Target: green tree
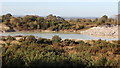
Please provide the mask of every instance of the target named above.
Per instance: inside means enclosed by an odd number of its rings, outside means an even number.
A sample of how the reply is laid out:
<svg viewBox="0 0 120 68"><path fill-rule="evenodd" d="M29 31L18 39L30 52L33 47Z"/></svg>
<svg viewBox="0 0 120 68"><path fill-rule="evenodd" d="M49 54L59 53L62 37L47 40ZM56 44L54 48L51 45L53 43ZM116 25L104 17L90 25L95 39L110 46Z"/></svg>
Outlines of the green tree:
<svg viewBox="0 0 120 68"><path fill-rule="evenodd" d="M10 19L12 15L9 13L7 14L2 16L2 20L3 22L6 21L10 21Z"/></svg>
<svg viewBox="0 0 120 68"><path fill-rule="evenodd" d="M108 17L108 16L105 15L101 17L98 21L99 24L103 24L107 21Z"/></svg>

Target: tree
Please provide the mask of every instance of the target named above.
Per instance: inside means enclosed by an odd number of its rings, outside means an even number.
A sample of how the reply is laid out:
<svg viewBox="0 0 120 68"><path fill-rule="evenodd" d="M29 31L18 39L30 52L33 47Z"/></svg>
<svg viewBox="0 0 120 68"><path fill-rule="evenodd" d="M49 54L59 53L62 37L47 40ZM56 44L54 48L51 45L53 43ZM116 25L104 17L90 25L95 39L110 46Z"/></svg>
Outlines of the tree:
<svg viewBox="0 0 120 68"><path fill-rule="evenodd" d="M37 29L41 29L42 28L42 24L43 24L45 20L44 17L37 17Z"/></svg>
<svg viewBox="0 0 120 68"><path fill-rule="evenodd" d="M76 24L76 25L75 29L78 30L79 28L79 24Z"/></svg>
<svg viewBox="0 0 120 68"><path fill-rule="evenodd" d="M38 16L28 15L27 15L23 17L23 21L26 22L32 22L36 21Z"/></svg>
<svg viewBox="0 0 120 68"><path fill-rule="evenodd" d="M101 17L98 21L99 24L103 24L107 21L108 17L108 16L105 15Z"/></svg>
<svg viewBox="0 0 120 68"><path fill-rule="evenodd" d="M4 22L5 21L9 21L12 15L9 13L7 14L2 16L2 21Z"/></svg>
<svg viewBox="0 0 120 68"><path fill-rule="evenodd" d="M93 22L97 22L98 20L98 18L95 18Z"/></svg>
<svg viewBox="0 0 120 68"><path fill-rule="evenodd" d="M19 19L16 18L12 16L11 15L10 22L13 26L17 26L15 25L20 22Z"/></svg>

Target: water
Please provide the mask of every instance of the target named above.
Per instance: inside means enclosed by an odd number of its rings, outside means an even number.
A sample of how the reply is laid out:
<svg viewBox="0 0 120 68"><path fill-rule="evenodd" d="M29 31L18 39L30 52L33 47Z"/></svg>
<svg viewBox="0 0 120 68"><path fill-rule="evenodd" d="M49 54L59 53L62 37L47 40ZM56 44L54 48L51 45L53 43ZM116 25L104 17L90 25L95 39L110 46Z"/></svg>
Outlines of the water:
<svg viewBox="0 0 120 68"><path fill-rule="evenodd" d="M36 32L9 32L7 33L1 33L0 36L9 36L7 35L13 36L20 35L24 36L29 35L34 35L37 39L39 37L51 39L54 35L57 35L63 39L76 39L89 40L96 40L100 39L105 40L119 40L116 38L111 38L99 37L86 35L78 34L72 34L58 33L50 33Z"/></svg>

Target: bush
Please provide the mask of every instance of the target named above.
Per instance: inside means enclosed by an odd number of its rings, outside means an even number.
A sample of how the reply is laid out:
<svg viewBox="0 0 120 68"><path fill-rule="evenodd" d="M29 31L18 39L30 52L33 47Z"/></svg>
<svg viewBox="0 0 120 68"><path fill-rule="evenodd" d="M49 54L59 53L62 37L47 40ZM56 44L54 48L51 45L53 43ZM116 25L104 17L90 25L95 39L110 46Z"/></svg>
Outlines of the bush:
<svg viewBox="0 0 120 68"><path fill-rule="evenodd" d="M90 66L118 66L120 65L119 58L119 54L115 54L114 52L119 52L119 47L115 47L119 45L118 44L108 43L110 42L99 40L100 41L95 41L89 42L79 41L75 42L74 40L70 40L68 39L61 41L61 38L58 36L54 36L52 39L52 40L43 38L39 38L35 40L35 37L33 36L26 36L22 37L22 42L18 42L21 44L11 44L10 45L11 41L5 41L7 46L3 46L2 51L3 67L6 66L29 66L27 67L33 66L37 66L35 65L42 66L48 66L46 67L53 66L84 66L84 65L89 67ZM30 41L29 40L33 41L37 41L33 43L28 42ZM52 44L52 42L53 40L58 43L56 43ZM69 46L64 46L64 44L67 45ZM48 44L50 43L51 41L51 44ZM27 42L26 40L27 38ZM102 46L102 50L101 48ZM30 46L27 46L28 45Z"/></svg>
<svg viewBox="0 0 120 68"><path fill-rule="evenodd" d="M65 46L69 46L72 42L74 45L75 41L67 39L66 39L61 43Z"/></svg>
<svg viewBox="0 0 120 68"><path fill-rule="evenodd" d="M37 41L38 44L52 44L52 41L49 39L42 38L38 38Z"/></svg>
<svg viewBox="0 0 120 68"><path fill-rule="evenodd" d="M17 39L11 36L7 36L7 40L14 41L12 40L16 40Z"/></svg>
<svg viewBox="0 0 120 68"><path fill-rule="evenodd" d="M0 40L5 41L6 41L6 38L4 37L0 37Z"/></svg>
<svg viewBox="0 0 120 68"><path fill-rule="evenodd" d="M36 38L34 36L30 35L31 36L27 36L25 40L25 41L34 42L36 41Z"/></svg>
<svg viewBox="0 0 120 68"><path fill-rule="evenodd" d="M52 41L53 45L55 43L60 43L62 39L58 36L56 35L52 37Z"/></svg>
<svg viewBox="0 0 120 68"><path fill-rule="evenodd" d="M105 65L107 62L107 58L103 57L101 58L97 61L97 65L100 66L105 66Z"/></svg>
<svg viewBox="0 0 120 68"><path fill-rule="evenodd" d="M25 36L21 38L17 41L21 42L24 42L26 37Z"/></svg>
<svg viewBox="0 0 120 68"><path fill-rule="evenodd" d="M86 27L82 26L79 26L78 30L79 29L82 29Z"/></svg>

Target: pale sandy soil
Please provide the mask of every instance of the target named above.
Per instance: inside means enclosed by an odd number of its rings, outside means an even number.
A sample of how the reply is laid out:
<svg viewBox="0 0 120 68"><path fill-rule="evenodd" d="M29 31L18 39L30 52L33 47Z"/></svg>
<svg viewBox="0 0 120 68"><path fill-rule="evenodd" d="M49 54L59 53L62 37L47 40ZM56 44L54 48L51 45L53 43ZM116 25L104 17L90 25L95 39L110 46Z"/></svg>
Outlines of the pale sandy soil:
<svg viewBox="0 0 120 68"><path fill-rule="evenodd" d="M1 23L0 26L0 33L2 33L8 30L9 29L11 29L9 27Z"/></svg>
<svg viewBox="0 0 120 68"><path fill-rule="evenodd" d="M101 36L107 36L105 37L110 36L108 37L112 36L110 37L114 36L112 37L118 37L119 33L118 35L118 26L107 27L103 26L99 26L97 27L93 27L87 30L79 32L82 34L90 35Z"/></svg>

